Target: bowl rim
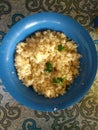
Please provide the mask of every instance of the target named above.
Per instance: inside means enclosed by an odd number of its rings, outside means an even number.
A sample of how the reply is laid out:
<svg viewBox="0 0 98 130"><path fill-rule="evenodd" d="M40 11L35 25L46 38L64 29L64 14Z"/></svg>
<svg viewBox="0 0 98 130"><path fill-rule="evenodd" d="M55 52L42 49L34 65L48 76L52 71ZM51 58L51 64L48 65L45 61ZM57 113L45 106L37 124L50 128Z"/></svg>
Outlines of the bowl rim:
<svg viewBox="0 0 98 130"><path fill-rule="evenodd" d="M62 14L51 12L42 12L40 13L39 13L27 16L15 24L9 31L5 36L3 40L2 39L2 44L0 48L0 61L3 58L2 62L0 66L0 76L2 80L3 83L8 91L14 98L15 99L19 102L26 106L31 108L35 110L46 111L54 111L54 108L61 110L73 105L82 99L85 94L87 93L91 86L94 80L97 70L97 54L94 43L93 42L90 36L87 32L79 23L69 16L66 16ZM9 76L9 75L4 68L5 61L7 62L9 59L9 54L7 54L5 58L4 53L4 49L6 48L7 51L7 48L9 52L8 45L6 44L8 41L8 37L11 37L12 32L13 34L17 32L14 32L15 28L18 28L19 30L19 26L22 26L22 24L26 24L26 20L31 24L29 25L34 27L37 24L40 24L40 22L38 23L37 18L39 18L43 20L47 23L47 19L49 17L51 18L54 19L55 22L58 22L58 25L60 21L61 23L63 18L64 20L68 20L67 19L71 22L74 22L79 27L81 31L83 30L88 37L89 41L91 41L90 47L91 46L92 46L93 54L93 60L94 64L93 71L90 82L89 83L88 87L83 90L81 94L77 99L73 99L73 101L66 105L66 104L60 104L60 106L62 105L62 107L58 107L60 108L54 107L49 107L49 106L45 108L42 107L36 104L34 104L31 106L30 104L26 104L30 102L26 100L24 100L20 97L22 96L17 95L17 93L13 93L12 89L9 84L6 78L6 80L5 80L6 74ZM56 16L56 20L58 21L55 21L55 18ZM62 19L59 19L61 16ZM11 47L9 44L9 48ZM51 21L51 20L50 18L50 23ZM22 28L21 31L23 31ZM17 35L19 35L18 32ZM45 17L46 15L47 17ZM32 20L33 18L34 20ZM7 73L5 74L3 73ZM35 19L34 18L35 16Z"/></svg>

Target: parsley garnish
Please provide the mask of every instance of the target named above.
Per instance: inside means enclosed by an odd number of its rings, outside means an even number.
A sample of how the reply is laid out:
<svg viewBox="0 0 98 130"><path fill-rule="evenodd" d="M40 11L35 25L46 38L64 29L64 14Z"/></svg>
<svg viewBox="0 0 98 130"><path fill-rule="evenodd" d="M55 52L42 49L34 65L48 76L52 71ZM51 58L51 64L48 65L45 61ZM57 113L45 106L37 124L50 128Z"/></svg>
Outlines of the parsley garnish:
<svg viewBox="0 0 98 130"><path fill-rule="evenodd" d="M35 60L36 58L36 56L34 55Z"/></svg>
<svg viewBox="0 0 98 130"><path fill-rule="evenodd" d="M45 66L46 65L45 71L48 72L52 72L53 71L53 67L51 63L50 62L46 62Z"/></svg>
<svg viewBox="0 0 98 130"><path fill-rule="evenodd" d="M60 45L58 45L58 51L60 51L64 50L64 45L63 47L60 43Z"/></svg>
<svg viewBox="0 0 98 130"><path fill-rule="evenodd" d="M59 77L55 78L53 78L52 81L54 83L61 83L65 80L63 78Z"/></svg>

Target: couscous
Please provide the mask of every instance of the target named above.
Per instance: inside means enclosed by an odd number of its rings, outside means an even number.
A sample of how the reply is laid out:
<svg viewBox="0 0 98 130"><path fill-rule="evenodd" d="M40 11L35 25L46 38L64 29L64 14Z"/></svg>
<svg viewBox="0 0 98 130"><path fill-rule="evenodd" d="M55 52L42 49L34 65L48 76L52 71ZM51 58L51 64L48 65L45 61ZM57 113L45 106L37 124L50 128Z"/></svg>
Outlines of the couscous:
<svg viewBox="0 0 98 130"><path fill-rule="evenodd" d="M25 38L27 39L23 42L18 43L16 47L15 58L15 65L17 72L19 78L23 83L26 87L32 86L35 91L39 94L43 95L46 97L50 98L54 98L64 94L69 86L79 74L80 62L79 60L81 56L78 52L77 49L77 44L73 41L66 37L67 36L63 33L50 30L44 30L46 31L41 31L37 32L33 35L31 37Z"/></svg>

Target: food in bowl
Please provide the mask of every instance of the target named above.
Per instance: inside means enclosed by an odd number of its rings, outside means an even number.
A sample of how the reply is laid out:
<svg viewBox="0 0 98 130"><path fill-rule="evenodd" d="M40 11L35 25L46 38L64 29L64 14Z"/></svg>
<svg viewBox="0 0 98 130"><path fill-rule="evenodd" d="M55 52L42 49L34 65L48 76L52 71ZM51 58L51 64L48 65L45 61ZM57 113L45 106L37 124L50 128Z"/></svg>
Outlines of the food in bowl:
<svg viewBox="0 0 98 130"><path fill-rule="evenodd" d="M30 37L26 38L27 39L23 42L18 43L17 47L16 45L15 61L15 65L19 79L22 80L23 84L28 87L31 86L32 86L35 91L39 94L46 96L44 97L53 98L60 96L58 95L63 95L67 90L70 85L79 74L80 62L79 60L81 56L78 52L77 49L77 44L73 41L68 38L67 38L65 34L60 32L50 30L47 30L43 31L39 31Z"/></svg>

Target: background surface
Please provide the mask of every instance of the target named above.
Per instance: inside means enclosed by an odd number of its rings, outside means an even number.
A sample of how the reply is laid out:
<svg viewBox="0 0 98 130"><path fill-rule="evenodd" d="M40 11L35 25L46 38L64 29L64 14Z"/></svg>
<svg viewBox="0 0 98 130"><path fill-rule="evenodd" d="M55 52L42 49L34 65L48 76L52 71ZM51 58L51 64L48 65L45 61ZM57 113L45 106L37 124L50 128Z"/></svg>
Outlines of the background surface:
<svg viewBox="0 0 98 130"><path fill-rule="evenodd" d="M0 130L98 130L98 72L95 79L95 80L90 90L79 103L76 104L65 110L53 112L48 112L46 113L32 110L28 108L23 106L17 102L11 96L6 90L1 81L0 79ZM94 40L98 39L95 31L93 27L93 20L95 17L95 13L98 12L98 0L0 0L0 45L2 45L2 40L4 36L13 25L18 21L28 15L44 11L50 11L57 12L72 16L74 18L80 23L89 31L91 35ZM98 46L96 42L96 48L98 52Z"/></svg>

